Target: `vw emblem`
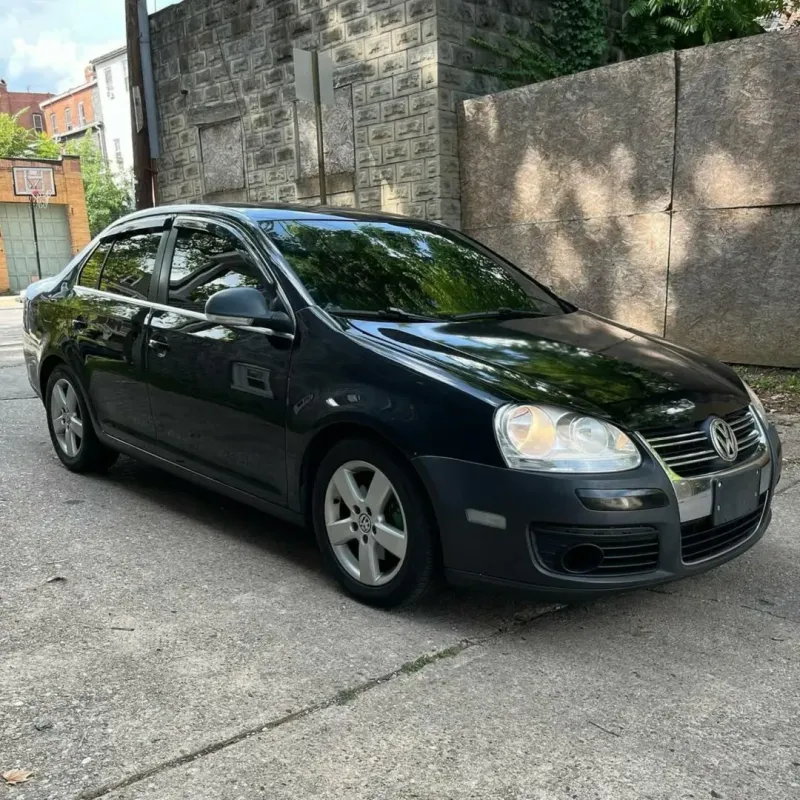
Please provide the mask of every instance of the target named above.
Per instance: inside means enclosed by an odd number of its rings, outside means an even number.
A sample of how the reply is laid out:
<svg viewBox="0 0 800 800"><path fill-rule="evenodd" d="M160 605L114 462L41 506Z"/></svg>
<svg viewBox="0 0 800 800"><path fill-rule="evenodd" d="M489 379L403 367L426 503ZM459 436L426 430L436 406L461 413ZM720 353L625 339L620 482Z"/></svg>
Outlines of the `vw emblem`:
<svg viewBox="0 0 800 800"><path fill-rule="evenodd" d="M736 460L738 453L738 442L735 433L728 423L719 418L713 418L709 427L709 435L711 443L720 458L728 462L732 462Z"/></svg>
<svg viewBox="0 0 800 800"><path fill-rule="evenodd" d="M367 514L363 513L359 517L357 523L359 528L362 533L369 533L372 528L372 522L370 517Z"/></svg>

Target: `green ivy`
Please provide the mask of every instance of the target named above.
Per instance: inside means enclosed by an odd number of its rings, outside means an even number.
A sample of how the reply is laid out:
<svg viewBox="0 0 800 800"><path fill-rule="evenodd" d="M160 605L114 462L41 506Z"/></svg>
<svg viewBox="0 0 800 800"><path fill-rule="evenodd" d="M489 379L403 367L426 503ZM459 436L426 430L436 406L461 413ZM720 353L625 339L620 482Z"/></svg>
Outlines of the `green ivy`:
<svg viewBox="0 0 800 800"><path fill-rule="evenodd" d="M505 34L501 35L503 46L475 37L470 40L473 44L497 57L498 65L478 68L479 72L500 78L506 86L519 86L594 68L606 63L609 47L606 26L606 13L604 0L552 0L550 18L545 25L533 20L530 36L526 38Z"/></svg>

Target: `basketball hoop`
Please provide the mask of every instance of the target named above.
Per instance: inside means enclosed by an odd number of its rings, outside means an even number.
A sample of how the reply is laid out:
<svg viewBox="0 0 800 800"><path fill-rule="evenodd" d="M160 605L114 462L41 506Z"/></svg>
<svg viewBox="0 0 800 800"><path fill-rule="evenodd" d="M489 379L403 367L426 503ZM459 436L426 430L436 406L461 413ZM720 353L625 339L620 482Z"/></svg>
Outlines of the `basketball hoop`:
<svg viewBox="0 0 800 800"><path fill-rule="evenodd" d="M44 208L48 207L51 195L39 188L32 188L30 195L33 203L37 208Z"/></svg>
<svg viewBox="0 0 800 800"><path fill-rule="evenodd" d="M31 204L41 208L47 207L51 198L56 194L54 172L52 168L45 168L13 167L14 193L19 196L30 196Z"/></svg>

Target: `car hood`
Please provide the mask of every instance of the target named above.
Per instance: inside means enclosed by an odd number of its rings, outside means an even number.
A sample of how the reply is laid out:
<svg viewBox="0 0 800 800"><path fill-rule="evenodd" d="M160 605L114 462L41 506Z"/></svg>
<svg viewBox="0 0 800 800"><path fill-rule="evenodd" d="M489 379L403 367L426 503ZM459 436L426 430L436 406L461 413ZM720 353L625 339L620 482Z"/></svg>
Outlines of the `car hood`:
<svg viewBox="0 0 800 800"><path fill-rule="evenodd" d="M602 416L626 427L641 429L691 424L712 414L723 414L748 404L748 395L737 375L723 364L650 335L632 330L587 312L577 311L549 317L433 323L350 320L351 331L414 354L417 359L436 363L474 387L490 391L499 398L525 402L544 402Z"/></svg>

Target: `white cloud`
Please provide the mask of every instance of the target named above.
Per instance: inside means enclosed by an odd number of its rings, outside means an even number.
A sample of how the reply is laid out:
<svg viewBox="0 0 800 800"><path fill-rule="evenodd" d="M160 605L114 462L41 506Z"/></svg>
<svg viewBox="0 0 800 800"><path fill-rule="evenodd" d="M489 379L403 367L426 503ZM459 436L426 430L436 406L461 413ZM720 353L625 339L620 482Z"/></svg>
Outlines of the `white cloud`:
<svg viewBox="0 0 800 800"><path fill-rule="evenodd" d="M0 0L0 77L5 77L11 90L24 90L61 92L84 81L84 67L93 59L125 43L124 5L121 0L28 0L20 3L13 9L3 7L9 0ZM148 10L161 9L179 0L148 0Z"/></svg>

